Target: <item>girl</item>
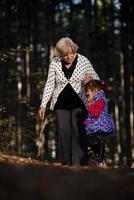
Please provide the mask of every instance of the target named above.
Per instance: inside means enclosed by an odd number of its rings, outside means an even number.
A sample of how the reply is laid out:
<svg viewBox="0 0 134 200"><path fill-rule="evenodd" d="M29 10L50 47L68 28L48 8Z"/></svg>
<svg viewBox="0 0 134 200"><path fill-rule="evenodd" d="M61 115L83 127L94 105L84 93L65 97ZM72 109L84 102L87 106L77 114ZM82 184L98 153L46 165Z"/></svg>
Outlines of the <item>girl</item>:
<svg viewBox="0 0 134 200"><path fill-rule="evenodd" d="M104 161L105 147L105 142L109 135L113 134L115 127L114 128L114 123L112 117L108 112L108 106L107 102L103 88L104 84L102 81L96 80L92 80L85 84L85 90L87 98L88 106L87 105L88 114L86 120L84 121L86 132L88 136L88 144L95 154L95 155L97 158L97 165L102 167L106 165Z"/></svg>

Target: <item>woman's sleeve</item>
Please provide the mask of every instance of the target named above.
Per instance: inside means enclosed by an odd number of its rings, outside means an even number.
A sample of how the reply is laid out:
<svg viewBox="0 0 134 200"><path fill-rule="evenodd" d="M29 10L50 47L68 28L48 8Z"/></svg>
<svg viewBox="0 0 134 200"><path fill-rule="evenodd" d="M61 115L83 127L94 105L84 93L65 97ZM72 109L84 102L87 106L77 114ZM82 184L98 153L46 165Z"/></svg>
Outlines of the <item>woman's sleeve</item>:
<svg viewBox="0 0 134 200"><path fill-rule="evenodd" d="M46 107L47 104L51 97L54 90L55 84L55 72L54 67L55 65L53 61L50 63L50 64L48 72L48 75L46 83L44 89L41 103L40 107Z"/></svg>
<svg viewBox="0 0 134 200"><path fill-rule="evenodd" d="M106 101L105 103L104 99L101 98L99 99L95 102L90 104L88 107L88 111L92 116L96 118L99 117L99 116L103 111L106 104Z"/></svg>
<svg viewBox="0 0 134 200"><path fill-rule="evenodd" d="M100 80L99 76L98 75L92 65L90 61L86 58L85 70L85 74L90 74L90 75L93 79Z"/></svg>

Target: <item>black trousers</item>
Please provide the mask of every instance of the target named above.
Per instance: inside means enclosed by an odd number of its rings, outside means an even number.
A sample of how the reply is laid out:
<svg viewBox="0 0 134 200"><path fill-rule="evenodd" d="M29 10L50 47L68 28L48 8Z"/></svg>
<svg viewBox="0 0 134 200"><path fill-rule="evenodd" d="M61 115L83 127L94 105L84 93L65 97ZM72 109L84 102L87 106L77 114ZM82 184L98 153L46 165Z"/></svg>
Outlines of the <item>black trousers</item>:
<svg viewBox="0 0 134 200"><path fill-rule="evenodd" d="M55 111L56 113L57 126L57 130L59 137L59 151L61 160L63 164L72 165L77 165L82 164L82 165L86 164L87 155L87 151L86 136L83 121L83 109L81 108L75 108L77 109L67 110L61 110L59 109Z"/></svg>
<svg viewBox="0 0 134 200"><path fill-rule="evenodd" d="M94 153L98 161L98 162L102 162L104 161L105 151L105 143L107 139L107 135L104 135L104 133L100 134L102 133L96 133L96 134L92 136L88 136L88 146L90 146L90 147Z"/></svg>

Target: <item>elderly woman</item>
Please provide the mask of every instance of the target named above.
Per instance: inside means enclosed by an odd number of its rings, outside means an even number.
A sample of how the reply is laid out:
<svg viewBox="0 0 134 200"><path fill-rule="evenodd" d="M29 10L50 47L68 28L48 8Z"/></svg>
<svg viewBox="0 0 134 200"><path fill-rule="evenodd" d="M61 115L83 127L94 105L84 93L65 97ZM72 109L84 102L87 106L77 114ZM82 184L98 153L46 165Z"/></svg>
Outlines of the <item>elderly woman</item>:
<svg viewBox="0 0 134 200"><path fill-rule="evenodd" d="M45 118L45 114L47 103L51 98L51 104L50 109L55 110L57 125L57 129L59 137L60 155L61 161L63 165L79 165L83 164L83 160L86 149L86 146L84 138L83 111L86 107L86 100L84 92L83 81L86 82L92 79L99 79L99 78L91 64L89 60L84 56L78 53L77 52L79 46L70 39L70 38L66 37L60 39L57 43L54 52L55 57L54 57L49 66L48 76L46 84L44 90L41 105L39 111L39 116L43 119Z"/></svg>

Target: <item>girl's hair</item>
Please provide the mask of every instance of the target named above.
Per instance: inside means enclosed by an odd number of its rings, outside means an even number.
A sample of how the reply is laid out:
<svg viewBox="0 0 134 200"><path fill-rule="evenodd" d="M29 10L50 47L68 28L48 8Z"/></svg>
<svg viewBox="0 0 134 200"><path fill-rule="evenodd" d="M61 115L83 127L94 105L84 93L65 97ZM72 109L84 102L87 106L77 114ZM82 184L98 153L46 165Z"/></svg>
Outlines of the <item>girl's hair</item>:
<svg viewBox="0 0 134 200"><path fill-rule="evenodd" d="M79 48L77 44L72 41L69 37L64 37L60 39L57 43L54 49L54 56L64 57L68 52L69 54L71 50L71 53L76 53L78 49Z"/></svg>
<svg viewBox="0 0 134 200"><path fill-rule="evenodd" d="M91 80L85 84L85 90L87 91L89 88L92 92L97 89L98 90L104 89L103 90L105 89L105 84L103 80L93 80L95 79Z"/></svg>

